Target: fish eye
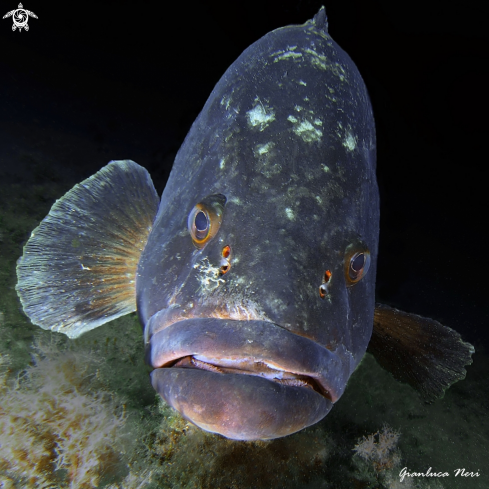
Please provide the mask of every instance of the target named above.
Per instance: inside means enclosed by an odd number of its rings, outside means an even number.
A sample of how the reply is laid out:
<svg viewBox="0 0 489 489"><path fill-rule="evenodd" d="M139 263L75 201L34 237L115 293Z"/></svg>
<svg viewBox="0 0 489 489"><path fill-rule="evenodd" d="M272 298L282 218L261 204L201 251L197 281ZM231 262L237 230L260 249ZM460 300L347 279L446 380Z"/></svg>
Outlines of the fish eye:
<svg viewBox="0 0 489 489"><path fill-rule="evenodd" d="M351 271L357 274L363 269L365 264L366 259L364 253L357 253L352 258L350 263L350 267Z"/></svg>
<svg viewBox="0 0 489 489"><path fill-rule="evenodd" d="M221 224L224 207L226 200L225 196L219 194L215 194L207 197L195 205L188 217L188 229L194 244L197 248L202 249L208 241L212 239L217 233Z"/></svg>
<svg viewBox="0 0 489 489"><path fill-rule="evenodd" d="M208 216L206 212L202 210L198 210L194 218L194 222L195 234L198 239L203 239L206 237L209 230L209 220Z"/></svg>
<svg viewBox="0 0 489 489"><path fill-rule="evenodd" d="M345 258L345 273L347 281L347 286L351 286L357 283L365 276L369 269L370 265L370 253L366 247L359 250L357 246L353 247L348 247Z"/></svg>

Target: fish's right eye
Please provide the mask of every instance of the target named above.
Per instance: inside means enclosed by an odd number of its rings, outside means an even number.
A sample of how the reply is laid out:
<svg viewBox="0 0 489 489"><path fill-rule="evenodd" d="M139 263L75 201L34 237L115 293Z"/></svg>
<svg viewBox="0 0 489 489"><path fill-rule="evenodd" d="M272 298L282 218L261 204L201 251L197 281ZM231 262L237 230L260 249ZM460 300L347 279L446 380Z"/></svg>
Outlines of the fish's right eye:
<svg viewBox="0 0 489 489"><path fill-rule="evenodd" d="M194 222L195 234L198 239L203 239L206 237L209 230L209 219L207 213L204 211L199 209L194 218Z"/></svg>
<svg viewBox="0 0 489 489"><path fill-rule="evenodd" d="M222 194L215 194L207 197L197 204L193 208L188 217L188 229L195 246L200 249L217 234L222 221L222 216L226 199Z"/></svg>

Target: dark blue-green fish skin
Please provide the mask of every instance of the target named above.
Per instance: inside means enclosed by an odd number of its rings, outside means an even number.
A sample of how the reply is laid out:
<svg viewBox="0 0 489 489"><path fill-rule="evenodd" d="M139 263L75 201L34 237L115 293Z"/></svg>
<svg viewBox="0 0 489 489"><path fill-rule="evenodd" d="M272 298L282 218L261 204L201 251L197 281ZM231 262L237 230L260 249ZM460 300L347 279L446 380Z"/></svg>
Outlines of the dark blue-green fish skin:
<svg viewBox="0 0 489 489"><path fill-rule="evenodd" d="M366 88L352 60L329 36L323 8L313 20L299 26L288 26L271 32L248 48L230 67L217 84L178 152L152 231L139 263L136 283L138 312L145 331L149 361L154 367L169 366L170 355L165 344L158 344L158 333L184 319L215 317L238 331L245 320L273 323L283 331L309 339L334 357L325 394L334 402L342 395L349 376L363 357L372 332L379 225L379 197L375 174L376 150L374 118ZM201 250L194 245L187 229L187 217L197 203L215 194L224 195L226 200L218 233ZM354 250L369 250L371 259L369 272L353 287L348 281L346 263ZM180 379L164 380L164 372L179 369L156 368L152 382L160 393L168 387L166 383L180 384ZM224 246L230 246L230 270L224 275L219 274ZM326 297L322 299L318 291L327 269L332 273ZM306 353L292 348L284 353L285 370L292 354L299 363ZM178 409L176 397L185 395L176 389L162 396ZM244 341L267 343L265 338L241 333ZM241 435L223 430L224 435L237 438ZM267 433L254 438L273 438L273 434ZM264 346L255 359L267 354ZM196 422L189 413L179 409L186 416ZM196 328L196 336L206 333Z"/></svg>

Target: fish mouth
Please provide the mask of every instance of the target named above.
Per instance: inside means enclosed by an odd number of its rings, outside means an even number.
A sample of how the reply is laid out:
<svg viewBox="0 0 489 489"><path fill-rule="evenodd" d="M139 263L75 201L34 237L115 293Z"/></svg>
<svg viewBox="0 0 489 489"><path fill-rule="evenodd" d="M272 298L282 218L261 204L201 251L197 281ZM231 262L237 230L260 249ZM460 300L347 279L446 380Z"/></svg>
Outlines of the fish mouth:
<svg viewBox="0 0 489 489"><path fill-rule="evenodd" d="M332 401L331 394L327 389L314 378L299 374L292 373L276 367L268 366L265 362L251 358L238 358L234 359L210 358L200 355L193 355L184 357L178 360L168 368L191 368L224 374L230 374L252 375L261 377L283 385L309 388L317 392L328 399Z"/></svg>
<svg viewBox="0 0 489 489"><path fill-rule="evenodd" d="M163 399L190 421L208 431L219 433L229 438L244 440L268 439L285 436L315 423L326 415L343 391L349 372L337 355L308 338L292 333L272 322L260 320L240 320L209 318L189 318L166 326L153 335L146 346L146 361L156 369L151 374L153 386Z"/></svg>

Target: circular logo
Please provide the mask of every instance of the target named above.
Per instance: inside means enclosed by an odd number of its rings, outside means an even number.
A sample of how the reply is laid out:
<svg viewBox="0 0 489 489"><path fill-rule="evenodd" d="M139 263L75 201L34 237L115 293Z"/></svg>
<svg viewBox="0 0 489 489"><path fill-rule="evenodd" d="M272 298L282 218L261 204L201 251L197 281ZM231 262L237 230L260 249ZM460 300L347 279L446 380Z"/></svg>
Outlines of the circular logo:
<svg viewBox="0 0 489 489"><path fill-rule="evenodd" d="M29 17L25 9L20 8L16 10L15 10L12 17L13 17L13 29L14 31L16 27L20 29L24 28L28 31L28 17ZM20 6L22 5L21 3Z"/></svg>

